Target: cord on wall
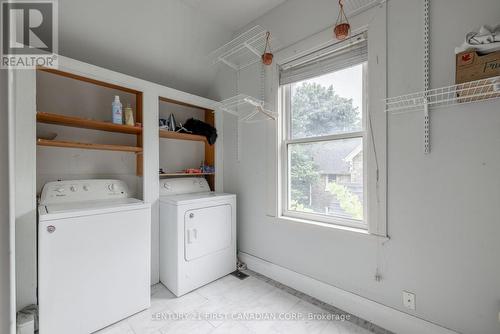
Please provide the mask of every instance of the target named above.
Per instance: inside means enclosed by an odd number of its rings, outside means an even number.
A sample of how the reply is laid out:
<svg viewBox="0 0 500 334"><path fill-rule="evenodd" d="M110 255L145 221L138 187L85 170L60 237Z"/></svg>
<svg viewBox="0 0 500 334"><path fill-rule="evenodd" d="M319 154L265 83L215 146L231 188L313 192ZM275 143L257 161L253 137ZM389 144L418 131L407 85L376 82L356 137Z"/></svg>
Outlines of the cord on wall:
<svg viewBox="0 0 500 334"><path fill-rule="evenodd" d="M380 214L380 207L381 203L380 198L380 170L379 161L373 128L372 119L372 115L368 110L368 123L373 150L376 168L376 181L375 186L376 200L377 204L376 206L377 210L376 221L376 230L377 234L380 233L380 223L381 219ZM383 254L382 249L387 241L390 240L387 229L386 229L385 233L388 239L384 240L377 240L376 253L376 267L374 277L375 282L381 282L384 278L382 274L383 268ZM385 20L386 34L387 32L387 6L385 6ZM387 78L387 66L384 71ZM379 63L379 59L377 54L377 64ZM379 4L382 4L386 1L383 1ZM387 84L387 79L386 81L386 86ZM387 85L386 87L386 92L387 90ZM385 223L387 224L387 220Z"/></svg>
<svg viewBox="0 0 500 334"><path fill-rule="evenodd" d="M236 142L237 148L236 146L237 154L237 161L239 164L241 158L240 154L241 150L241 122L237 121L236 136ZM240 71L239 68L236 72L236 96L240 94ZM238 108L238 106L235 107Z"/></svg>

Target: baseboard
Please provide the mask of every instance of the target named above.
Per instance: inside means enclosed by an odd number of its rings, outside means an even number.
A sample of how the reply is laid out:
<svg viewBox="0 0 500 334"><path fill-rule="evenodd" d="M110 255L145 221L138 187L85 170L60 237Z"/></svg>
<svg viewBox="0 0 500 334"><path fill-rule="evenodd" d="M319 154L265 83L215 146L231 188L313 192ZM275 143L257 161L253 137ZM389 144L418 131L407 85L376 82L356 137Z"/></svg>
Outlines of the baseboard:
<svg viewBox="0 0 500 334"><path fill-rule="evenodd" d="M419 318L351 293L304 275L285 268L243 252L239 252L239 257L247 266L251 270L263 275L322 301L375 324L395 333L414 334L457 334L457 332L450 330Z"/></svg>

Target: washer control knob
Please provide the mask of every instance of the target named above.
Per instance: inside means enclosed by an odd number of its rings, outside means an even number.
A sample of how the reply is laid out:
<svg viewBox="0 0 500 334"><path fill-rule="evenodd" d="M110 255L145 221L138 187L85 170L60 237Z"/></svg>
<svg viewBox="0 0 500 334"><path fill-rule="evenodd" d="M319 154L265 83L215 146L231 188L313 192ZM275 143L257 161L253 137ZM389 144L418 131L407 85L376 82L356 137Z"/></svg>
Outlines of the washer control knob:
<svg viewBox="0 0 500 334"><path fill-rule="evenodd" d="M194 213L190 213L189 216L189 218L192 218L190 219L194 218Z"/></svg>
<svg viewBox="0 0 500 334"><path fill-rule="evenodd" d="M88 191L89 189L90 188L86 185L85 185L81 188L85 191Z"/></svg>
<svg viewBox="0 0 500 334"><path fill-rule="evenodd" d="M54 190L59 193L63 193L64 191L64 187L59 187Z"/></svg>
<svg viewBox="0 0 500 334"><path fill-rule="evenodd" d="M75 185L71 185L73 186L70 186L70 191L72 192L76 192L77 191L77 187Z"/></svg>
<svg viewBox="0 0 500 334"><path fill-rule="evenodd" d="M109 184L108 186L108 190L111 191L115 191L116 189L116 185L112 183L113 184Z"/></svg>
<svg viewBox="0 0 500 334"><path fill-rule="evenodd" d="M163 187L166 189L170 189L171 187L170 183L166 182L164 184L163 182Z"/></svg>

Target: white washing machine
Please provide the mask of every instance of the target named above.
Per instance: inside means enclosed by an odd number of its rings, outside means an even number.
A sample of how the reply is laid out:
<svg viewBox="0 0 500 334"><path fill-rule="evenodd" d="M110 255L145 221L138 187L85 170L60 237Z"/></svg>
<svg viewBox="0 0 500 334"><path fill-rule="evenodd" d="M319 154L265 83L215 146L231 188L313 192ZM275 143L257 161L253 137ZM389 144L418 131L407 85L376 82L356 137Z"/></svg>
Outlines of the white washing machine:
<svg viewBox="0 0 500 334"><path fill-rule="evenodd" d="M38 280L39 334L89 334L150 307L150 222L151 210L150 205L129 196L127 185L120 180L74 180L46 183L42 191L39 208L38 239Z"/></svg>
<svg viewBox="0 0 500 334"><path fill-rule="evenodd" d="M173 293L177 296L182 295L228 274L236 270L236 195L231 194L211 192L207 181L203 178L179 178L160 180L160 281Z"/></svg>

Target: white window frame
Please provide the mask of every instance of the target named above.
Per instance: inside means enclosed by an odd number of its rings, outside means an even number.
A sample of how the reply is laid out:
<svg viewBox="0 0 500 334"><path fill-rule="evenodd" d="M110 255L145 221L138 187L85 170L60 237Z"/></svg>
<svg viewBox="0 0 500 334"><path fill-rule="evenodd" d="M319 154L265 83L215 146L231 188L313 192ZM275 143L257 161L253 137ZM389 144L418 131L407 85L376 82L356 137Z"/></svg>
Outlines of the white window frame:
<svg viewBox="0 0 500 334"><path fill-rule="evenodd" d="M368 171L367 146L370 127L367 127L368 105L367 87L368 83L368 62L363 62L363 92L362 125L361 131L349 132L330 135L310 137L297 139L291 139L291 84L286 84L279 87L279 96L282 119L281 158L281 211L281 215L286 218L290 218L299 219L304 221L317 222L366 230L368 230ZM289 145L321 142L362 137L363 146L363 221L359 220L319 214L294 211L289 209L289 174L290 164L288 150ZM326 72L325 75L334 72Z"/></svg>

